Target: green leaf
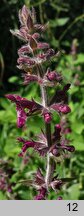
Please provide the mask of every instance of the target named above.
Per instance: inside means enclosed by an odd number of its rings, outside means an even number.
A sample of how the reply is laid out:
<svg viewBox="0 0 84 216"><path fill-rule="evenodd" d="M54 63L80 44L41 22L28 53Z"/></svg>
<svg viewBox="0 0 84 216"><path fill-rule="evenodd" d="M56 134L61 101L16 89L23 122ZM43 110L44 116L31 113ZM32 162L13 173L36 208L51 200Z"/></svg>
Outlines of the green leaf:
<svg viewBox="0 0 84 216"><path fill-rule="evenodd" d="M71 200L78 200L80 193L79 184L76 184L72 185L70 188L69 186L68 193L68 199Z"/></svg>
<svg viewBox="0 0 84 216"><path fill-rule="evenodd" d="M17 144L16 145L15 139L8 137L6 141L6 144L4 148L4 151L8 158L9 157L13 156L13 158L16 154L17 156L21 149L20 148Z"/></svg>
<svg viewBox="0 0 84 216"><path fill-rule="evenodd" d="M81 134L84 129L84 123L83 125L82 121L76 121L76 119L74 123L73 121L72 127L72 131L73 131L78 134Z"/></svg>
<svg viewBox="0 0 84 216"><path fill-rule="evenodd" d="M59 26L64 26L69 20L69 18L67 17L65 18L59 18L54 20L50 20L49 23L50 27L54 27L52 28Z"/></svg>
<svg viewBox="0 0 84 216"><path fill-rule="evenodd" d="M8 82L13 83L17 82L18 81L18 77L17 76L13 76L9 78L8 81Z"/></svg>
<svg viewBox="0 0 84 216"><path fill-rule="evenodd" d="M0 105L5 109L7 109L9 107L10 103L7 99L3 98L1 98L0 101ZM0 112L1 112L1 111L0 110Z"/></svg>
<svg viewBox="0 0 84 216"><path fill-rule="evenodd" d="M75 133L72 133L71 136L72 141L71 144L74 145L75 149L78 151L84 151L84 140L82 135L79 135Z"/></svg>
<svg viewBox="0 0 84 216"><path fill-rule="evenodd" d="M7 200L7 199L6 195L2 192L0 190L0 200Z"/></svg>
<svg viewBox="0 0 84 216"><path fill-rule="evenodd" d="M16 115L14 109L13 111L13 106L12 109L10 105L8 110L7 108L7 111L1 110L0 113L0 121L3 125L3 123L8 123L6 124L11 123L16 123Z"/></svg>

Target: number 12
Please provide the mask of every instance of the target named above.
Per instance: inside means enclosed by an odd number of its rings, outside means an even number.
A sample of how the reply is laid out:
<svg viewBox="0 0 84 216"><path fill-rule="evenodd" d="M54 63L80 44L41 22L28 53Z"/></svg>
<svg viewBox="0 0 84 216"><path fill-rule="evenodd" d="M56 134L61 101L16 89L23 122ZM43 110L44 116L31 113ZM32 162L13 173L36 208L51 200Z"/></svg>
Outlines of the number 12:
<svg viewBox="0 0 84 216"><path fill-rule="evenodd" d="M67 206L69 206L69 211L78 211L77 206L78 208L78 204L76 203L70 204L72 203L68 203ZM71 207L72 207L72 208L71 209Z"/></svg>

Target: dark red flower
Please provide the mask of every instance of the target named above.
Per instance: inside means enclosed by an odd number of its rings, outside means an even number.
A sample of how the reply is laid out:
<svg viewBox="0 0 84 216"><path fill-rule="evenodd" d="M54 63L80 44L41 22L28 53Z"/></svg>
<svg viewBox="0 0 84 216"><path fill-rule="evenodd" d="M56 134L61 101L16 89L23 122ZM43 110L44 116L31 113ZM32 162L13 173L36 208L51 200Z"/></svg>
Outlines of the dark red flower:
<svg viewBox="0 0 84 216"><path fill-rule="evenodd" d="M24 55L25 56L20 56L17 61L17 63L23 65L27 65L27 67L31 67L35 65L35 60L32 58L28 57Z"/></svg>
<svg viewBox="0 0 84 216"><path fill-rule="evenodd" d="M43 115L44 115L44 119L46 123L50 123L52 119L51 113L47 112L44 112Z"/></svg>
<svg viewBox="0 0 84 216"><path fill-rule="evenodd" d="M60 196L56 199L58 200L62 200L64 199Z"/></svg>
<svg viewBox="0 0 84 216"><path fill-rule="evenodd" d="M39 76L28 73L24 73L26 74L23 74L24 82L25 85L29 84L31 82L38 82L40 84L44 83L42 82L44 81L40 78L39 77Z"/></svg>
<svg viewBox="0 0 84 216"><path fill-rule="evenodd" d="M17 139L18 141L23 143L23 145L21 149L22 150L20 154L18 155L23 157L24 153L24 151L25 153L28 148L32 148L42 156L46 155L47 152L49 148L47 147L46 142L41 141L43 140L40 141L26 140L24 138L18 137Z"/></svg>
<svg viewBox="0 0 84 216"><path fill-rule="evenodd" d="M40 42L37 44L37 48L40 49L48 49L49 48L49 44L48 43L44 43Z"/></svg>
<svg viewBox="0 0 84 216"><path fill-rule="evenodd" d="M51 108L57 111L58 112L62 112L60 113L66 114L71 112L71 110L69 106L65 104L58 103L56 104L51 105Z"/></svg>
<svg viewBox="0 0 84 216"><path fill-rule="evenodd" d="M74 152L75 151L75 147L71 145L67 146L68 145L61 145L61 148L70 152Z"/></svg>
<svg viewBox="0 0 84 216"><path fill-rule="evenodd" d="M37 111L38 110L40 110L42 108L40 104L38 104L33 100L31 101L21 97L22 96L20 96L13 94L7 94L6 97L14 103L16 104L17 116L17 123L18 127L23 127L27 119L27 116ZM25 110L25 108L29 110L27 113Z"/></svg>
<svg viewBox="0 0 84 216"><path fill-rule="evenodd" d="M47 194L46 188L43 188L43 187L39 190L39 194L35 197L35 200L45 200L46 192Z"/></svg>
<svg viewBox="0 0 84 216"><path fill-rule="evenodd" d="M59 157L60 156L60 152L58 146L55 144L54 144L50 147L49 152L51 152L55 157Z"/></svg>
<svg viewBox="0 0 84 216"><path fill-rule="evenodd" d="M52 71L49 69L48 69L46 74L45 74L47 77L49 81L55 81L59 82L63 79L62 78L61 74L56 72L57 71Z"/></svg>
<svg viewBox="0 0 84 216"><path fill-rule="evenodd" d="M22 106L21 108L18 104L16 107L17 113L17 124L18 128L22 128L24 126L27 119L27 116L25 112L22 108Z"/></svg>
<svg viewBox="0 0 84 216"><path fill-rule="evenodd" d="M32 52L32 49L31 48L28 44L23 46L18 50L18 55L22 55L27 53L28 54Z"/></svg>

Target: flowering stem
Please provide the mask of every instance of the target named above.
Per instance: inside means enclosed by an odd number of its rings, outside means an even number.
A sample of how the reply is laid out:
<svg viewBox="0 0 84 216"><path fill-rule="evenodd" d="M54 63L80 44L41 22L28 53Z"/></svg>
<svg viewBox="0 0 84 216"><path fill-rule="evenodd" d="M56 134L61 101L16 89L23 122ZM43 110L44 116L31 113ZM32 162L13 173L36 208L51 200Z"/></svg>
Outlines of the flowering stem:
<svg viewBox="0 0 84 216"><path fill-rule="evenodd" d="M63 90L58 90L49 102L48 86L54 87L57 83L62 84L62 77L60 73L53 71L49 68L45 71L43 69L42 64L47 61L48 61L53 57L59 56L59 52L56 54L54 50L50 48L49 44L42 42L39 40L41 33L45 31L47 26L42 24L42 25L37 23L36 18L34 7L31 11L24 5L19 12L19 18L21 26L19 30L16 29L15 31L11 30L12 34L18 37L27 43L21 47L18 51L19 58L17 60L19 69L23 70L29 74L24 74L24 84L30 83L33 81L39 82L37 83L40 84L41 96L41 102L40 104L33 99L29 100L18 95L12 94L5 95L9 100L16 104L17 118L17 125L20 129L25 125L27 118L32 115L39 114L44 118L45 126L45 135L43 132L40 137L41 137L42 141L27 140L21 137L20 136L17 140L23 144L22 149L19 155L21 157L26 156L26 150L29 148L34 148L35 151L36 149L41 156L47 154L46 169L45 180L39 168L35 177L35 180L32 186L36 186L39 190L39 194L37 196L36 200L45 200L46 193L48 192L49 188L56 189L60 189L60 179L55 180L58 178L54 176L54 173L56 166L55 158L60 162L59 158L63 158L66 153L65 151L74 152L74 146L68 146L69 140L68 141L64 135L70 132L69 128L66 128L66 125L63 127L61 120L59 124L56 124L54 128L54 133L51 134L51 130L52 112L53 111L57 112L60 116L60 120L62 119L62 115L70 112L71 110L67 104L67 92L70 87L70 83L69 83L63 87ZM59 196L59 201L61 198ZM47 139L47 144L46 142ZM59 142L59 147L58 145Z"/></svg>

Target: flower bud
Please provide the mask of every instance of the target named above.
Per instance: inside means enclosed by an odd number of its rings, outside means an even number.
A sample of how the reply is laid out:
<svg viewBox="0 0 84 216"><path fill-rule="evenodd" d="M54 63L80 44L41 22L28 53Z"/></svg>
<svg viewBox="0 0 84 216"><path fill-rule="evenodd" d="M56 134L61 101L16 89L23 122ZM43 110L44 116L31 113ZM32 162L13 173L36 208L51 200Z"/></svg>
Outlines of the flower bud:
<svg viewBox="0 0 84 216"><path fill-rule="evenodd" d="M50 123L52 119L51 114L49 113L44 113L44 119L46 123Z"/></svg>
<svg viewBox="0 0 84 216"><path fill-rule="evenodd" d="M59 103L51 105L51 109L52 108L55 110L64 114L66 114L70 112L71 112L71 110L69 106L65 104L59 104L61 103L57 104Z"/></svg>
<svg viewBox="0 0 84 216"><path fill-rule="evenodd" d="M74 152L75 151L75 147L71 145L72 146L62 146L62 148L70 152Z"/></svg>
<svg viewBox="0 0 84 216"><path fill-rule="evenodd" d="M56 75L54 71L51 71L53 72L49 72L47 75L47 77L50 81L54 81L56 79Z"/></svg>
<svg viewBox="0 0 84 216"><path fill-rule="evenodd" d="M60 196L56 199L58 200L62 200L64 199Z"/></svg>
<svg viewBox="0 0 84 216"><path fill-rule="evenodd" d="M70 111L71 113L71 110L68 105L62 105L64 106L60 106L59 112L60 111L65 114L69 113Z"/></svg>

